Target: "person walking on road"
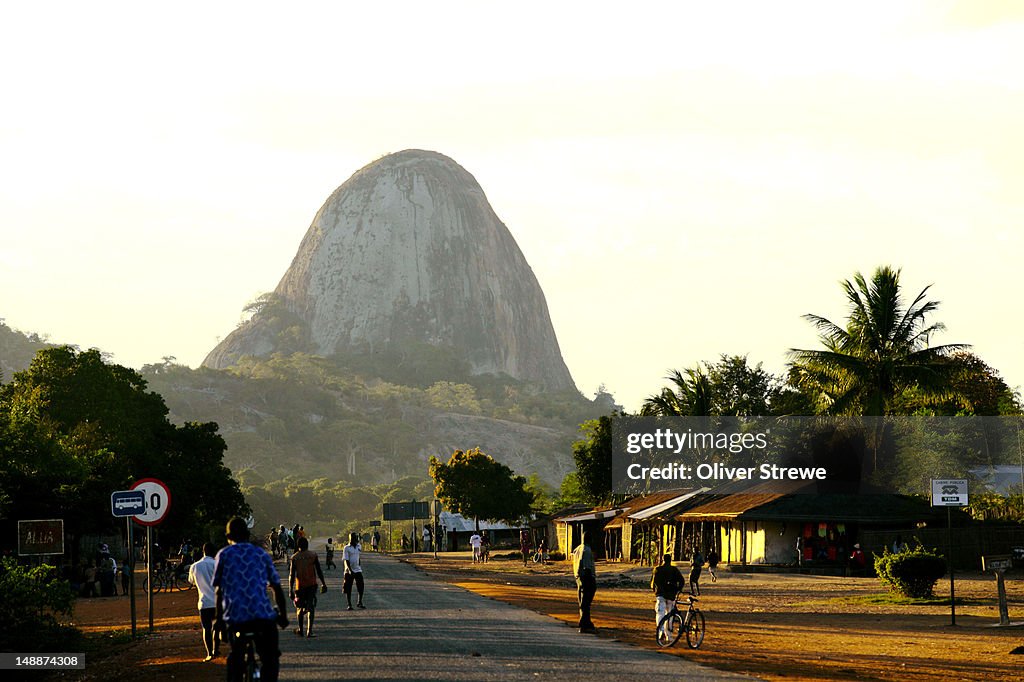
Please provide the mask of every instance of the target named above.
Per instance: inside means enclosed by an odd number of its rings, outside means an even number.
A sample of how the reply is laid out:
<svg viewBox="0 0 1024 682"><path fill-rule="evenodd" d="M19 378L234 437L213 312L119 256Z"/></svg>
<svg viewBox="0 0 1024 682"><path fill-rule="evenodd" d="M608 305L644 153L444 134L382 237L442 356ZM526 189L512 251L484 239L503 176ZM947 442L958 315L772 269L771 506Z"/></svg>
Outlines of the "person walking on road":
<svg viewBox="0 0 1024 682"><path fill-rule="evenodd" d="M280 656L278 634L274 624L284 629L288 624L284 594L272 559L266 551L248 542L250 534L245 521L235 516L227 523L227 539L229 544L216 555L213 583L216 595L215 630L227 632L231 647L227 662L227 678L229 682L241 681L244 669L245 642L235 637L235 631L255 632L254 644L261 663L261 682L277 682ZM274 610L267 595L268 584L273 589L278 611Z"/></svg>
<svg viewBox="0 0 1024 682"><path fill-rule="evenodd" d="M353 610L351 598L353 583L355 584L358 596L356 608L366 608L363 603L364 581L363 574L360 562L361 548L359 542L359 537L357 533L351 533L349 543L344 549L343 554L344 577L343 589L347 602L347 610Z"/></svg>
<svg viewBox="0 0 1024 682"><path fill-rule="evenodd" d="M482 560L482 554L481 550L482 546L482 538L479 532L475 532L470 538L470 544L472 548L472 558L474 564Z"/></svg>
<svg viewBox="0 0 1024 682"><path fill-rule="evenodd" d="M336 567L334 560L335 547L333 542L333 538L328 538L325 550L325 559L326 569L329 570Z"/></svg>
<svg viewBox="0 0 1024 682"><path fill-rule="evenodd" d="M577 583L579 608L580 616L578 625L580 633L593 633L597 630L591 619L591 605L596 593L596 568L590 544L590 533L584 533L581 542L572 553L573 573Z"/></svg>
<svg viewBox="0 0 1024 682"><path fill-rule="evenodd" d="M655 595L656 627L660 624L663 617L670 611L678 593L684 588L683 576L677 567L672 564L671 554L664 554L663 563L655 568L652 573L651 587Z"/></svg>
<svg viewBox="0 0 1024 682"><path fill-rule="evenodd" d="M690 590L690 594L694 596L699 596L700 592L699 581L702 569L705 559L699 548L694 550L692 557L690 572L688 578Z"/></svg>
<svg viewBox="0 0 1024 682"><path fill-rule="evenodd" d="M371 548L373 552L379 552L380 544L380 540L381 536L378 530L374 530L371 539Z"/></svg>
<svg viewBox="0 0 1024 682"><path fill-rule="evenodd" d="M297 609L298 628L294 631L297 635L309 638L314 637L313 628L317 598L317 578L321 583L321 592L327 592L327 587L317 554L308 549L309 543L307 537L300 537L297 541L298 551L292 555L289 564L289 575L290 595Z"/></svg>
<svg viewBox="0 0 1024 682"><path fill-rule="evenodd" d="M206 651L204 662L210 661L219 654L218 645L214 632L213 625L216 615L216 595L213 583L216 562L214 558L214 546L210 543L204 543L202 547L203 557L189 566L188 573L188 581L197 588L198 596L198 606L203 635L203 640Z"/></svg>
<svg viewBox="0 0 1024 682"><path fill-rule="evenodd" d="M717 582L717 577L716 570L721 557L715 548L711 548L706 559L707 560L708 572L711 577L712 584L713 583Z"/></svg>

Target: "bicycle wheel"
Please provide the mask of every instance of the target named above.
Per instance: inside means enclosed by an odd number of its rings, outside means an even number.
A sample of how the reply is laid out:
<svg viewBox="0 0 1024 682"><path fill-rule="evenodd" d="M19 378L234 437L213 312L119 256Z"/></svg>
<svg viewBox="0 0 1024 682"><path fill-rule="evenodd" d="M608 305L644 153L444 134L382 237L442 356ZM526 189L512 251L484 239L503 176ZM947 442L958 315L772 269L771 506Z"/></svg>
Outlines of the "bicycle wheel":
<svg viewBox="0 0 1024 682"><path fill-rule="evenodd" d="M683 622L682 617L678 611L672 611L664 616L659 622L656 629L656 640L659 646L664 648L669 647L675 644L681 636L683 627Z"/></svg>
<svg viewBox="0 0 1024 682"><path fill-rule="evenodd" d="M188 581L187 577L178 575L173 576L173 588L179 591L186 591L192 588L192 585Z"/></svg>
<svg viewBox="0 0 1024 682"><path fill-rule="evenodd" d="M250 642L246 651L246 665L245 680L254 682L260 679L258 666L257 666L255 654L252 643Z"/></svg>
<svg viewBox="0 0 1024 682"><path fill-rule="evenodd" d="M694 609L689 621L686 631L686 636L687 642L690 648L695 649L699 648L705 636L705 618L700 610Z"/></svg>

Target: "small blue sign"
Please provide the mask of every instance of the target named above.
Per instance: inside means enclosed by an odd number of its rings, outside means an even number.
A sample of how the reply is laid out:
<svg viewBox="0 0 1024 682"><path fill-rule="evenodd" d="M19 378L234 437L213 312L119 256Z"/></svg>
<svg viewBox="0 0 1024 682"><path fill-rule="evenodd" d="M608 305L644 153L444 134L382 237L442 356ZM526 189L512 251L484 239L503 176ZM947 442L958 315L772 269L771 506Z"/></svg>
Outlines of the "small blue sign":
<svg viewBox="0 0 1024 682"><path fill-rule="evenodd" d="M111 494L111 507L113 516L118 517L134 516L145 512L145 495L143 491L139 490L131 490L127 491L116 491Z"/></svg>

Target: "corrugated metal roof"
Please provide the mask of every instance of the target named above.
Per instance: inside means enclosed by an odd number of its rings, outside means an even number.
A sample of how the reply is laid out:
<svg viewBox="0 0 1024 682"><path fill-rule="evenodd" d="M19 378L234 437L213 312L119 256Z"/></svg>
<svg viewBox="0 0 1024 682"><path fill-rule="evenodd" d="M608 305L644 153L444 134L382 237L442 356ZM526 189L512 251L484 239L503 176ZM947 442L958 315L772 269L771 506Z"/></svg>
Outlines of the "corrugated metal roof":
<svg viewBox="0 0 1024 682"><path fill-rule="evenodd" d="M615 517L625 511L623 508L608 508L610 509L594 510L586 513L565 517L561 517L554 520L558 523L570 523L611 518Z"/></svg>
<svg viewBox="0 0 1024 682"><path fill-rule="evenodd" d="M734 519L745 513L784 496L786 493L767 493L757 494L739 493L716 499L678 514L675 519L685 521L692 521L709 520L722 521Z"/></svg>
<svg viewBox="0 0 1024 682"><path fill-rule="evenodd" d="M633 513L628 513L628 518L635 520L642 520L655 517L699 495L708 492L711 488L700 488L675 496L668 500Z"/></svg>
<svg viewBox="0 0 1024 682"><path fill-rule="evenodd" d="M753 487L750 492L733 494L712 500L676 515L676 519L684 522L748 520L795 521L825 521L871 523L902 523L931 520L945 515L922 500L908 496L874 491L858 494L818 494L812 493L754 492Z"/></svg>
<svg viewBox="0 0 1024 682"><path fill-rule="evenodd" d="M621 505L625 511L625 515L616 518L608 523L604 528L613 528L623 526L627 514L630 519L637 519L641 514L646 519L652 515L647 513L652 509L664 509L680 503L682 498L695 493L694 489L676 489L658 492L636 497L626 501Z"/></svg>

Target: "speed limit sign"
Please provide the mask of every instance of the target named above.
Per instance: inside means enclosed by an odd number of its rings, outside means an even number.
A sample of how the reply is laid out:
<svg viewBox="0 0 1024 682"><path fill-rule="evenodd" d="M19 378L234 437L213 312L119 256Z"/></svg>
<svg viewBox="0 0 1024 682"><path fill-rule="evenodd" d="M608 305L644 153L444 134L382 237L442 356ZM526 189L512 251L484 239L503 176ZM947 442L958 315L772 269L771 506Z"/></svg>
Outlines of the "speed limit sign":
<svg viewBox="0 0 1024 682"><path fill-rule="evenodd" d="M134 516L135 520L142 525L152 526L160 523L164 518L171 504L171 497L167 486L159 480L151 478L146 478L135 482L129 490L142 491L144 495L145 511Z"/></svg>

